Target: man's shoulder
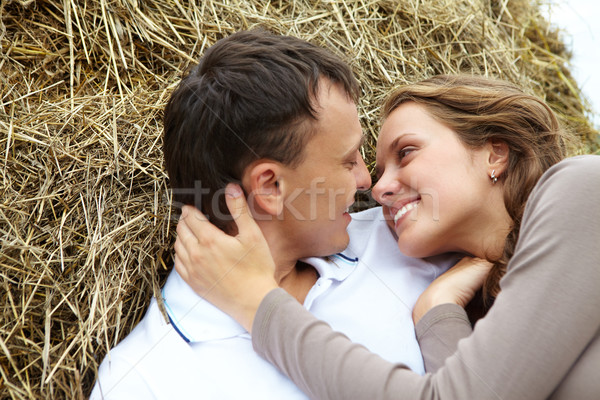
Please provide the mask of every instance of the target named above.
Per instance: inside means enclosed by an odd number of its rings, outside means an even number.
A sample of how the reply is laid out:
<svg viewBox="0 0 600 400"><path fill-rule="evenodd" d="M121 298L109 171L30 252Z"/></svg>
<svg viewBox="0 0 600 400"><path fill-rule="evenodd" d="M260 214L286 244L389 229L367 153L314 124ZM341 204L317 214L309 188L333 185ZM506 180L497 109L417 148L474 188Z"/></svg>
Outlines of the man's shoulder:
<svg viewBox="0 0 600 400"><path fill-rule="evenodd" d="M129 334L106 354L103 364L108 364L113 365L121 363L126 363L134 365L150 360L153 352L160 351L164 347L172 343L171 337L173 334L172 326L165 321L164 317L160 311L155 298L152 298L151 303L146 313L143 318Z"/></svg>
<svg viewBox="0 0 600 400"><path fill-rule="evenodd" d="M126 393L138 393L132 398L143 398L145 393L160 393L161 382L169 382L169 375L179 375L185 371L186 360L193 356L190 348L173 329L172 325L167 322L159 309L156 299L153 298L149 308L144 317L136 327L115 347L106 355L98 371L98 379L91 397L98 396L105 398L119 398ZM176 359L177 363L167 362ZM165 364L170 366L164 369Z"/></svg>
<svg viewBox="0 0 600 400"><path fill-rule="evenodd" d="M134 356L141 352L145 352L147 348L153 347L159 341L172 329L160 311L156 299L153 297L146 313L140 322L135 327L117 346L110 350L110 354L115 354L121 357Z"/></svg>

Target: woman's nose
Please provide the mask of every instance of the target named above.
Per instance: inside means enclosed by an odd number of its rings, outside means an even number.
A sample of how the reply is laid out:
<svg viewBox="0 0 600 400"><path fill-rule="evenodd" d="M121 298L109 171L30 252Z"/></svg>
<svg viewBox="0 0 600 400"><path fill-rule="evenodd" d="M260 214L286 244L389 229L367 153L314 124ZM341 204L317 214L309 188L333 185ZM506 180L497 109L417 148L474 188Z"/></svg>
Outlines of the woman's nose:
<svg viewBox="0 0 600 400"><path fill-rule="evenodd" d="M384 205L388 205L387 203L393 202L393 196L398 192L399 188L399 182L392 177L390 173L383 173L377 182L372 189L372 195L375 200L380 204Z"/></svg>

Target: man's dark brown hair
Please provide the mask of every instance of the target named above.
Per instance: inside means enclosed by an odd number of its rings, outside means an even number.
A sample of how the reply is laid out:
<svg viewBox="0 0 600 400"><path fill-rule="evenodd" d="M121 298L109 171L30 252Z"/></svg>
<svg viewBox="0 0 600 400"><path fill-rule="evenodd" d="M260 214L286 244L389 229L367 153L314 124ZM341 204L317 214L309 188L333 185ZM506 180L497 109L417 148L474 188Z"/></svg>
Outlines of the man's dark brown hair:
<svg viewBox="0 0 600 400"><path fill-rule="evenodd" d="M239 182L246 167L257 159L269 159L292 167L302 161L304 148L314 133L313 126L318 117L315 107L320 78L326 78L335 83L340 83L350 98L356 100L358 96L358 85L348 65L328 50L291 36L276 35L260 29L236 33L220 40L208 49L197 65L182 80L166 106L164 120L164 155L174 202L194 205L207 214L213 223L223 229L227 226L228 212L221 192L228 182Z"/></svg>

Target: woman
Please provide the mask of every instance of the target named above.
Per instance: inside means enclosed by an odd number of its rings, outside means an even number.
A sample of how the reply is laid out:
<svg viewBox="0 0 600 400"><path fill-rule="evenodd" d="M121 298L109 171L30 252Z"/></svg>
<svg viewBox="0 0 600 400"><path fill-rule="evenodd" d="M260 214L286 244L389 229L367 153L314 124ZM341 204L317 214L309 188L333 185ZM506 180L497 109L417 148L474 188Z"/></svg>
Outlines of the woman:
<svg viewBox="0 0 600 400"><path fill-rule="evenodd" d="M245 208L243 196L233 187L229 188L228 205L238 210L239 235L235 238L219 235L206 221L193 231L197 239L190 240L189 226L182 224L177 246L176 269L200 293L210 288L208 299L251 330L256 351L287 374L303 390L313 398L477 399L574 399L599 398L600 381L596 378L600 355L600 156L580 156L564 160L564 136L552 111L545 104L504 82L468 76L439 76L402 88L391 95L384 108L384 122L377 147L377 172L379 179L372 192L390 217L389 224L401 250L409 256L424 257L451 251L462 252L490 260L495 264L483 287L496 300L487 315L478 322L472 333L462 306L472 297L473 289L463 290L460 281L474 281L464 273L445 274L423 293L413 312L426 365L444 365L435 373L420 377L401 365L390 364L321 323L274 284L268 251ZM436 358L440 346L452 346L463 336L456 352L445 361Z"/></svg>

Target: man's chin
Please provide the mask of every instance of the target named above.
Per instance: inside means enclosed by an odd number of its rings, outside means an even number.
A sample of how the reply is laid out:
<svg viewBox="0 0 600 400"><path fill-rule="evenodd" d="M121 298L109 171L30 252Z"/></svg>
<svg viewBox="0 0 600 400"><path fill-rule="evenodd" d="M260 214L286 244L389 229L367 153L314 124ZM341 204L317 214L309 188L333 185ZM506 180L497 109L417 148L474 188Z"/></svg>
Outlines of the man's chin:
<svg viewBox="0 0 600 400"><path fill-rule="evenodd" d="M312 241L313 245L310 249L305 249L307 253L306 257L325 257L342 252L348 247L350 238L348 232L344 230L343 232L335 233L322 238L322 240L318 242Z"/></svg>
<svg viewBox="0 0 600 400"><path fill-rule="evenodd" d="M322 256L325 256L336 254L342 252L348 247L349 243L349 236L347 232L345 232L344 236L339 238L341 239L337 242L335 248L333 245L332 247L332 251L330 251L326 254Z"/></svg>

